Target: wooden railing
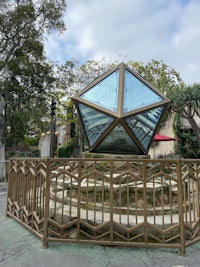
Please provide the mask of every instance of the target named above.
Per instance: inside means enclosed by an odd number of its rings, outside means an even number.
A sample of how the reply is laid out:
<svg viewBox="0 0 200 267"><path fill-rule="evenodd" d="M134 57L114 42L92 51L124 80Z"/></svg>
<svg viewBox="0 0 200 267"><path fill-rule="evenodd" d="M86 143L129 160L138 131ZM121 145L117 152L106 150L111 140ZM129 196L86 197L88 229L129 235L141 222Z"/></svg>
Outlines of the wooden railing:
<svg viewBox="0 0 200 267"><path fill-rule="evenodd" d="M199 196L200 160L184 160L114 159L58 159L12 158L10 162L8 189L7 215L14 218L43 240L43 246L47 247L50 241L89 243L107 245L116 245L178 248L181 255L185 254L186 247L200 239Z"/></svg>

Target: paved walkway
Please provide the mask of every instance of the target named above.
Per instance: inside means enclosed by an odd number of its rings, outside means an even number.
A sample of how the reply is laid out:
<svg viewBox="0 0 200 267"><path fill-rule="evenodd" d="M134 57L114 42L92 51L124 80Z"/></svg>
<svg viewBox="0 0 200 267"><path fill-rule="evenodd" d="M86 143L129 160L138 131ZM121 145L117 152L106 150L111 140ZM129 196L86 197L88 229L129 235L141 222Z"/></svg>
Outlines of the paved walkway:
<svg viewBox="0 0 200 267"><path fill-rule="evenodd" d="M187 256L183 257L178 255L176 249L160 249L156 248L152 249L148 248L130 247L107 247L95 245L90 245L58 243L49 243L49 248L45 249L42 248L42 241L36 237L14 220L5 216L6 210L7 189L6 184L1 183L0 186L0 267L72 267L200 267L200 242L197 243L187 248Z"/></svg>

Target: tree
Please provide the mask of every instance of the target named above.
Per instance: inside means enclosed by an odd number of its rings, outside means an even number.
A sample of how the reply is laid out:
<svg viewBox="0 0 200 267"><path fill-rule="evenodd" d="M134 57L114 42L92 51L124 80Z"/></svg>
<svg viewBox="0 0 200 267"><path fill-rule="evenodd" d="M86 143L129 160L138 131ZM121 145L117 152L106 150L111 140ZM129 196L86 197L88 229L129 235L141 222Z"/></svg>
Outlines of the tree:
<svg viewBox="0 0 200 267"><path fill-rule="evenodd" d="M169 97L172 93L177 91L184 87L184 83L180 76L180 74L174 69L162 62L163 61L152 60L152 61L146 64L145 64L141 62L133 62L131 61L127 63L127 64L137 72L150 83L162 93Z"/></svg>
<svg viewBox="0 0 200 267"><path fill-rule="evenodd" d="M200 118L200 84L192 84L194 85L187 86L182 89L176 91L170 96L172 103L172 108L177 114L176 120L174 124L174 128L179 138L186 141L182 143L182 147L181 149L186 157L190 157L191 154L196 155L195 157L199 157L200 139L200 129L198 125L197 119ZM191 128L189 131L183 131L184 127L183 123L183 119L187 120ZM197 153L194 151L198 150Z"/></svg>
<svg viewBox="0 0 200 267"><path fill-rule="evenodd" d="M6 107L11 110L13 108L12 116L17 117L22 112L30 111L31 104L44 102L46 98L54 79L52 79L52 68L47 62L44 54L43 43L44 37L53 30L57 30L61 31L65 29L64 23L62 19L62 12L66 9L66 4L65 0L59 0L55 1L47 0L2 0L0 3L0 56L0 85L1 89L0 94L0 174L5 175L3 171L4 167L5 155L6 129Z"/></svg>
<svg viewBox="0 0 200 267"><path fill-rule="evenodd" d="M129 65L131 66L141 75L159 90L163 93L168 96L171 101L168 111L168 115L176 113L174 124L174 128L175 132L180 140L178 144L181 144L180 149L182 151L182 155L189 157L199 157L200 139L200 129L195 118L200 117L200 84L195 84L190 86L186 86L180 76L176 71L165 64L161 61L152 60L151 62L146 65L136 62L130 62ZM181 131L185 128L182 122L184 118L187 121L191 127L191 131Z"/></svg>
<svg viewBox="0 0 200 267"><path fill-rule="evenodd" d="M188 127L185 126L185 123L183 123L183 119L180 115L179 113L176 113L174 117L173 126L174 131L178 139L178 143L177 141L175 148L176 148L176 153L182 157L187 158L199 158L200 156L200 151L198 142L196 137L192 128Z"/></svg>
<svg viewBox="0 0 200 267"><path fill-rule="evenodd" d="M176 92L175 91L171 98L173 105L175 111L181 115L181 117L187 120L191 126L192 130L193 129L198 141L200 148L200 129L194 117L196 116L200 117L200 84L193 84L195 85L188 86L183 89Z"/></svg>
<svg viewBox="0 0 200 267"><path fill-rule="evenodd" d="M118 63L106 63L105 59L100 60L97 61L93 60L89 60L85 63L84 64L80 64L77 60L73 59L68 61L63 65L61 66L57 66L57 82L56 87L59 93L60 97L61 98L57 101L61 101L61 103L65 103L80 90L82 89L97 78L116 65Z"/></svg>

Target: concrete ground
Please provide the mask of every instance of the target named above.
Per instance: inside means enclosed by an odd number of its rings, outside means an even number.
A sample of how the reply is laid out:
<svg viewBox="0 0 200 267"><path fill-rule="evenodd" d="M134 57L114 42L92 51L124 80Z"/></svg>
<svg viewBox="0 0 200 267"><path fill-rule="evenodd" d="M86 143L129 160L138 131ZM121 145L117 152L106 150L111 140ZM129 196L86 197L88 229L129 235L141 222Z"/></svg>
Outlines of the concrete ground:
<svg viewBox="0 0 200 267"><path fill-rule="evenodd" d="M194 244L186 249L187 256L179 256L176 249L169 249L130 247L109 247L94 245L88 245L64 243L49 243L49 248L46 249L42 248L42 241L40 240L14 220L6 216L7 185L4 183L0 183L0 267L65 267L200 267L200 242Z"/></svg>

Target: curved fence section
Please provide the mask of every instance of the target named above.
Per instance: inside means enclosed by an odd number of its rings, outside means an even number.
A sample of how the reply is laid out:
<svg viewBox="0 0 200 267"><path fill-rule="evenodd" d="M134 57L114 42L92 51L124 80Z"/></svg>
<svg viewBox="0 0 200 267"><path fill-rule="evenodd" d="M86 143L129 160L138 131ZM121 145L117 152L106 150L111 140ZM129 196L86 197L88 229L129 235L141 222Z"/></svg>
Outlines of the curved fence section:
<svg viewBox="0 0 200 267"><path fill-rule="evenodd" d="M43 240L44 247L48 247L48 242L70 242L89 243L105 245L114 245L179 248L180 254L185 255L185 248L200 239L199 196L200 160L184 160L112 159L49 159L13 158L10 162L8 193L7 215L14 218Z"/></svg>

